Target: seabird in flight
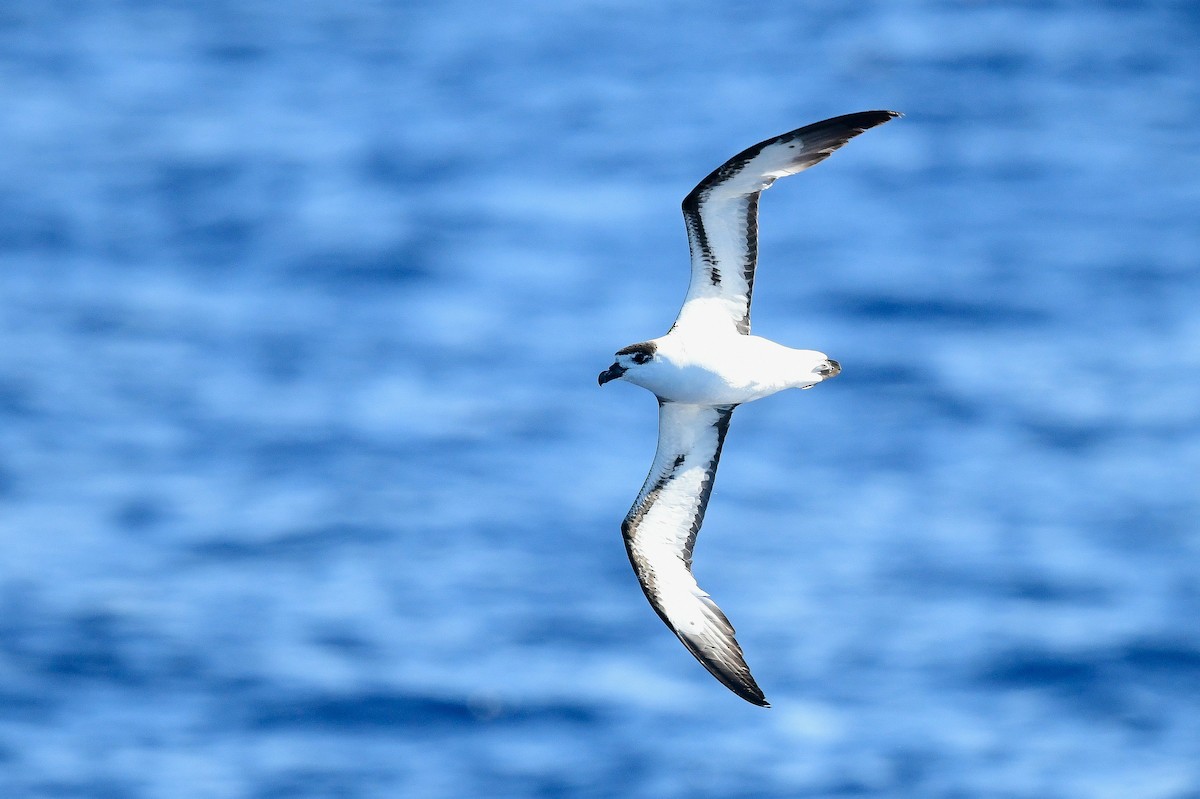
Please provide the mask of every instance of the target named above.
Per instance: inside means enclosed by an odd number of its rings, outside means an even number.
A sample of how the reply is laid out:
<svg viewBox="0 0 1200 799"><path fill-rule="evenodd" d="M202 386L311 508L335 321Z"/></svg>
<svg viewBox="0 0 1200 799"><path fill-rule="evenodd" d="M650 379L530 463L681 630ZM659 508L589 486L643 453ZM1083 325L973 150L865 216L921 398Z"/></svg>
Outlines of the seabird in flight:
<svg viewBox="0 0 1200 799"><path fill-rule="evenodd" d="M691 252L691 282L679 315L666 335L617 350L615 362L598 376L601 385L619 378L652 391L659 401L659 431L657 451L645 483L621 526L630 562L652 607L692 654L725 686L754 705L769 706L750 672L728 619L708 594L699 587L691 571L693 549L710 496L722 446L735 407L789 388L808 389L839 374L840 364L818 351L793 349L750 334L750 308L757 258L757 210L760 194L777 179L803 171L828 157L852 138L900 115L896 112L881 110L848 114L812 124L756 144L727 161L701 181L684 199L682 206Z"/></svg>

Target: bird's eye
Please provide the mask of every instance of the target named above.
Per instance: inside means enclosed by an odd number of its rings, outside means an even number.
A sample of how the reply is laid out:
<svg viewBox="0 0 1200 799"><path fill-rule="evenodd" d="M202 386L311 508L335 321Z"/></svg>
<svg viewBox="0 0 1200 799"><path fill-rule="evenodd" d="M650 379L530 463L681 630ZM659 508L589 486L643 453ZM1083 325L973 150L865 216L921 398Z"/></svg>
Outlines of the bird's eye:
<svg viewBox="0 0 1200 799"><path fill-rule="evenodd" d="M644 364L651 360L652 356L648 353L642 352L637 352L632 355L632 360L637 364Z"/></svg>

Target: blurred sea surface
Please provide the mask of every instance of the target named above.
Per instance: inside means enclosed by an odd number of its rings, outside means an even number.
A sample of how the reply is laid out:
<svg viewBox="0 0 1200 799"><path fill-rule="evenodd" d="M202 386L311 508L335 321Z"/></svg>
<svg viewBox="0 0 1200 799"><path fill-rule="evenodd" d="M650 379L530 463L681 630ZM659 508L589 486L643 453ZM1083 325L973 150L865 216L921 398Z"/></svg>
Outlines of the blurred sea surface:
<svg viewBox="0 0 1200 799"><path fill-rule="evenodd" d="M0 796L13 797L972 797L1196 799L1200 792L1200 7L1193 3L685 2L77 2L9 0L0 10ZM645 603L625 558L618 526L654 454L654 398L627 385L595 386L614 349L666 331L687 286L687 252L678 203L699 178L748 144L825 117L872 107L906 113L763 197L754 332L839 359L844 374L813 392L783 394L737 410L695 564L698 577L729 615L773 710L743 704L694 663Z"/></svg>

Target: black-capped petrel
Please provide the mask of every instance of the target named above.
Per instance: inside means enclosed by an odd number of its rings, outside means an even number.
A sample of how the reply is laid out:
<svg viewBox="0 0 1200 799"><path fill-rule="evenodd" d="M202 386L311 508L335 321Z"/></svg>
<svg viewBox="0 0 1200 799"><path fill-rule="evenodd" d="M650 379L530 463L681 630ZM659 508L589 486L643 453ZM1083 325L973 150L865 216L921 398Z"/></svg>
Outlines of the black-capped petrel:
<svg viewBox="0 0 1200 799"><path fill-rule="evenodd" d="M750 308L757 258L757 211L760 193L779 178L795 174L819 163L855 136L901 115L889 110L858 112L825 120L761 142L736 155L701 181L684 199L682 206L691 252L691 281L678 317L666 335L617 350L615 362L598 377L601 385L620 378L655 393L660 407L657 452L644 485L623 522L622 531L630 561L650 604L683 644L722 684L753 705L769 706L748 667L729 620L696 581L691 571L694 542L702 523L731 415L737 406L789 388L808 389L839 374L841 366L821 352L790 348L750 334Z"/></svg>

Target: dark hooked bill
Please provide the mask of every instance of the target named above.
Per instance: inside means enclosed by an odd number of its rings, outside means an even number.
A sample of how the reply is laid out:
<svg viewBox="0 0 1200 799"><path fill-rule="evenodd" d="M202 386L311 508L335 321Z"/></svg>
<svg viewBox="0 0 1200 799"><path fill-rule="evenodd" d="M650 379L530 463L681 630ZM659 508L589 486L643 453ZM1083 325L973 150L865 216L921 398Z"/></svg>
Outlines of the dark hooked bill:
<svg viewBox="0 0 1200 799"><path fill-rule="evenodd" d="M598 382L601 386L610 381L620 378L627 370L618 363L614 363L605 371L599 374L598 378Z"/></svg>

